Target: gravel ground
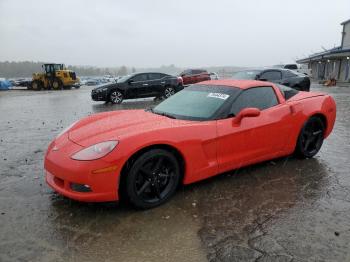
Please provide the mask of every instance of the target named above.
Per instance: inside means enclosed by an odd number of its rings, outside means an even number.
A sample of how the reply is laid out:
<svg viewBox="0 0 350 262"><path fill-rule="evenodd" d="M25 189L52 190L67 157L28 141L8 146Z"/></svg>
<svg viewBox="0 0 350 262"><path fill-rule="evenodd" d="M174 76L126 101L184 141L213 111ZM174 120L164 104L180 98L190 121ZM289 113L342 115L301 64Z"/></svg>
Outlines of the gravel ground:
<svg viewBox="0 0 350 262"><path fill-rule="evenodd" d="M45 184L43 174L43 157L48 144L62 129L81 117L98 112L131 108L145 108L154 104L152 99L124 101L122 106L91 102L89 87L83 87L79 90L49 91L38 92L18 90L0 92L0 261L219 261L350 261L350 160L350 88L329 88L313 85L311 89L331 93L336 100L338 109L337 121L333 133L325 142L319 154L314 159L304 160L285 158L270 161L231 172L181 189L171 201L161 207L146 211L135 211L129 207L113 203L89 204L72 201L56 194Z"/></svg>

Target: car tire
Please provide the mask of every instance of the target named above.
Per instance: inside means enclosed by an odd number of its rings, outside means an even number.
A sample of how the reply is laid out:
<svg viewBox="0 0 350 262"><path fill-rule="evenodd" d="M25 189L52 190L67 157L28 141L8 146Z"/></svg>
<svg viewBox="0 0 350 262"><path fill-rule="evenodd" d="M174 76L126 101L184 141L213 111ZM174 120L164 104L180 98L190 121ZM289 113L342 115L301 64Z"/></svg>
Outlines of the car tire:
<svg viewBox="0 0 350 262"><path fill-rule="evenodd" d="M180 166L175 156L169 151L161 149L153 149L144 153L139 157L135 161L130 168L126 178L126 194L129 202L135 207L141 209L146 209L153 208L162 204L172 197L176 190L180 180Z"/></svg>
<svg viewBox="0 0 350 262"><path fill-rule="evenodd" d="M174 88L170 86L167 86L164 91L164 95L163 95L165 99L166 99L175 94L176 92Z"/></svg>
<svg viewBox="0 0 350 262"><path fill-rule="evenodd" d="M121 92L118 90L112 90L110 94L109 95L109 101L114 104L118 104L122 103L122 102L124 98L122 92Z"/></svg>
<svg viewBox="0 0 350 262"><path fill-rule="evenodd" d="M296 145L295 154L298 158L311 158L318 153L323 143L324 137L325 127L323 121L319 117L316 116L309 118L303 126L298 137Z"/></svg>

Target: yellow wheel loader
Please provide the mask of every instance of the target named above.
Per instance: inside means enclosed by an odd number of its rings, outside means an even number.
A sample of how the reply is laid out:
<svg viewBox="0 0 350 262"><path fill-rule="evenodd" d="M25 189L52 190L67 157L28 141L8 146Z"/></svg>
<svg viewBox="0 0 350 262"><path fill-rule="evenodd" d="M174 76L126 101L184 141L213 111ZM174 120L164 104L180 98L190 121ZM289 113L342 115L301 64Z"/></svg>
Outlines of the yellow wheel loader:
<svg viewBox="0 0 350 262"><path fill-rule="evenodd" d="M77 88L79 87L79 78L77 78L75 72L66 69L63 64L46 64L42 65L44 72L38 73L34 73L30 87L30 89L37 90L45 89L47 90L51 89L56 90L71 88L73 86Z"/></svg>

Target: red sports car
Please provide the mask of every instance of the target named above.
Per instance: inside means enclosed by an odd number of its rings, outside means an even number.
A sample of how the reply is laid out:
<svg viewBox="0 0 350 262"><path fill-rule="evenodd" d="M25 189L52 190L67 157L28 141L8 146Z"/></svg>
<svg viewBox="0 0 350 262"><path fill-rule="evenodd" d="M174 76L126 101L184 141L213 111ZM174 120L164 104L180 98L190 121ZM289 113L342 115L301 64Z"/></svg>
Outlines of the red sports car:
<svg viewBox="0 0 350 262"><path fill-rule="evenodd" d="M212 80L190 86L167 99L152 109L144 110L125 110L101 113L89 116L75 123L63 132L49 145L45 158L46 181L55 191L69 198L87 202L116 201L123 195L137 208L152 208L165 202L174 194L179 184L189 184L234 169L251 164L295 153L298 157L311 158L319 151L324 140L332 131L336 116L336 106L332 97L322 93L298 91L287 87L267 82L248 80Z"/></svg>

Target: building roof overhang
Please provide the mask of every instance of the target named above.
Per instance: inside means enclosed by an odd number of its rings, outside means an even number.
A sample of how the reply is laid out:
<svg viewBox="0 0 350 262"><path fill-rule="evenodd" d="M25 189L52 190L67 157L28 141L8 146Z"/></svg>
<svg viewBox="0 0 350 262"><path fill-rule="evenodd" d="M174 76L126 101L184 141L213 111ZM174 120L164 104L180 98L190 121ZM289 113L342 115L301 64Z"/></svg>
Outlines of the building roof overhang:
<svg viewBox="0 0 350 262"><path fill-rule="evenodd" d="M301 64L310 62L315 61L319 61L327 59L332 59L339 58L350 57L350 49L332 49L321 53L317 53L310 56L309 57L297 60L296 62Z"/></svg>

